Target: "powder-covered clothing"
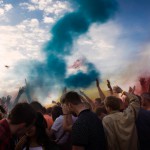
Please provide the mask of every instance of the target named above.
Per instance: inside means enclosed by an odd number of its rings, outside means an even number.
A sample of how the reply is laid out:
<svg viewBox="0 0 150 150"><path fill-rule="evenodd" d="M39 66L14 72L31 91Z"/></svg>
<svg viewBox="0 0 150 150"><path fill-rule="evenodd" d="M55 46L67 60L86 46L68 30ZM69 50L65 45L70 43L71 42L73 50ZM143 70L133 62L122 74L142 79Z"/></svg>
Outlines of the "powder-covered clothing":
<svg viewBox="0 0 150 150"><path fill-rule="evenodd" d="M123 111L124 112L115 111L103 118L103 125L105 130L106 138L107 136L108 149L111 150L137 150L138 148L138 139L135 122L136 118L137 118L140 107L140 103L138 98L134 95L130 94L128 95L129 99L130 99L128 108Z"/></svg>

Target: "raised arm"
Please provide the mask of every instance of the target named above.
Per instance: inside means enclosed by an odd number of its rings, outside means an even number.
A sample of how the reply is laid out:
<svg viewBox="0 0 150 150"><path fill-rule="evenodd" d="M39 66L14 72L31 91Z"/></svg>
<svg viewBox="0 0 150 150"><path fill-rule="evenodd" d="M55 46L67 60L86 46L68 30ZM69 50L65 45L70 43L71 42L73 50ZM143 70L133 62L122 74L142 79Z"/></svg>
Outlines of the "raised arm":
<svg viewBox="0 0 150 150"><path fill-rule="evenodd" d="M111 84L109 80L107 80L107 86L110 91L110 94L113 95L113 90Z"/></svg>
<svg viewBox="0 0 150 150"><path fill-rule="evenodd" d="M130 93L134 94L136 88L135 85L132 89L132 87L129 87L128 93Z"/></svg>
<svg viewBox="0 0 150 150"><path fill-rule="evenodd" d="M145 92L146 92L146 79L144 78L140 78L139 82L140 80L140 82L142 93Z"/></svg>
<svg viewBox="0 0 150 150"><path fill-rule="evenodd" d="M116 93L122 93L122 97L124 95L128 98L129 102L129 105L128 106L124 111L125 114L130 116L133 115L134 115L135 119L137 117L140 107L140 102L137 96L132 93L130 93L123 91L120 87L116 86L113 88L113 91Z"/></svg>
<svg viewBox="0 0 150 150"><path fill-rule="evenodd" d="M99 94L100 97L103 102L105 98L105 96L103 92L100 87L99 81L100 80L96 79L96 84Z"/></svg>
<svg viewBox="0 0 150 150"><path fill-rule="evenodd" d="M64 104L62 105L63 115L63 119L64 117L63 122L63 127L64 131L71 131L72 129L73 122L72 115L69 110L67 106Z"/></svg>
<svg viewBox="0 0 150 150"><path fill-rule="evenodd" d="M18 92L16 99L15 98L13 105L12 103L12 108L18 103L20 98L23 93L24 93L25 89L24 87L21 87Z"/></svg>
<svg viewBox="0 0 150 150"><path fill-rule="evenodd" d="M26 87L25 88L25 92L27 96L28 102L31 103L32 101L31 95L30 92L30 84L26 82L28 81L25 79Z"/></svg>
<svg viewBox="0 0 150 150"><path fill-rule="evenodd" d="M11 102L10 102L12 97L9 95L6 97L6 103L8 111L10 111L11 106Z"/></svg>
<svg viewBox="0 0 150 150"><path fill-rule="evenodd" d="M81 95L80 95L82 100L85 102L89 103L91 106L92 110L94 110L94 101L93 103L92 99L89 98L84 92L80 90L81 91L79 91Z"/></svg>

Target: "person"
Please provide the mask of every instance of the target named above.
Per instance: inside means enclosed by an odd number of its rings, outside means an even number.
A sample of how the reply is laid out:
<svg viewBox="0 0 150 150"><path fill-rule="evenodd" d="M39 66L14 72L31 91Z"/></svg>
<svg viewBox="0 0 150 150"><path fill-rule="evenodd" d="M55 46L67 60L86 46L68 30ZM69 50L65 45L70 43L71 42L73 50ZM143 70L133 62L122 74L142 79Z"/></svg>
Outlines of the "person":
<svg viewBox="0 0 150 150"><path fill-rule="evenodd" d="M7 119L0 120L0 150L11 150L13 149L10 144L11 143L11 139L13 135L15 135L19 137L21 136L32 127L33 124L36 117L36 113L29 104L25 103L19 103L13 108L9 115Z"/></svg>
<svg viewBox="0 0 150 150"><path fill-rule="evenodd" d="M30 104L35 111L38 112L42 113L44 117L47 124L47 129L50 130L53 123L52 117L45 113L43 112L45 112L44 109L45 108L41 105L42 104L37 101L32 101Z"/></svg>
<svg viewBox="0 0 150 150"><path fill-rule="evenodd" d="M121 93L126 95L129 99L129 106L122 112L120 112L120 98L113 96L107 96L104 102L108 115L103 118L103 125L105 130L106 138L107 136L108 149L111 150L137 150L138 148L138 140L135 122L136 118L137 118L140 107L140 103L138 97L130 93L125 92L119 87L117 86L113 88L114 93Z"/></svg>
<svg viewBox="0 0 150 150"><path fill-rule="evenodd" d="M52 138L53 136L56 143L57 143L60 149L61 150L71 150L71 143L70 138L71 140L70 133L70 132L64 130L63 126L64 118L65 113L64 115L63 112L62 107L55 105L57 106L53 106L52 111L52 115L54 122L51 129L51 133L50 131ZM72 117L73 122L76 120L74 119L76 118Z"/></svg>
<svg viewBox="0 0 150 150"><path fill-rule="evenodd" d="M69 110L70 113L75 113L78 117L78 118L72 127L72 150L104 150L105 148L105 137L103 128L101 120L97 117L97 115L90 111L82 102L80 96L77 92L71 91L64 94L65 95L61 98L61 102L67 106Z"/></svg>
<svg viewBox="0 0 150 150"><path fill-rule="evenodd" d="M142 107L139 112L138 119L137 117L136 123L138 134L139 140L140 150L149 150L150 148L150 93L146 92L147 93L142 93L141 95L142 103Z"/></svg>
<svg viewBox="0 0 150 150"><path fill-rule="evenodd" d="M98 107L95 112L98 117L98 118L102 120L106 115L107 113L105 108L103 107Z"/></svg>
<svg viewBox="0 0 150 150"><path fill-rule="evenodd" d="M90 106L93 112L96 112L96 109L103 106L103 102L105 98L105 95L102 90L100 86L99 80L97 78L96 81L96 86L98 90L99 96L97 99L96 97L94 101L87 96L84 92L80 90L80 94L82 95L82 100L83 98L85 102L90 104L92 106Z"/></svg>
<svg viewBox="0 0 150 150"><path fill-rule="evenodd" d="M46 128L47 126L43 116L40 112L37 112L37 116L34 124L31 129L26 132L26 133L20 140L17 144L15 150L56 150L56 148L54 144L49 138L46 132Z"/></svg>
<svg viewBox="0 0 150 150"><path fill-rule="evenodd" d="M16 98L15 99L12 105L10 105L10 110L15 107L16 104L18 103L21 96L24 92L25 91L25 87L20 87Z"/></svg>

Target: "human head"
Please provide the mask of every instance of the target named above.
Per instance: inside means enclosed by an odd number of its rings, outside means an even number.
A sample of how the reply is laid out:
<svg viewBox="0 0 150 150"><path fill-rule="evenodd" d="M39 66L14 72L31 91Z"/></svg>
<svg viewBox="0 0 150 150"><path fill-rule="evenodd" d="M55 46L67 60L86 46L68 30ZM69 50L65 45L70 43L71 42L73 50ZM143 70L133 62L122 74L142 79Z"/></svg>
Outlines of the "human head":
<svg viewBox="0 0 150 150"><path fill-rule="evenodd" d="M81 103L82 103L81 100L80 96L77 92L71 91L69 92L68 92L62 96L64 97L61 98L61 102L65 104L67 104L71 103L75 105L77 105Z"/></svg>
<svg viewBox="0 0 150 150"><path fill-rule="evenodd" d="M98 107L95 111L96 115L102 120L103 118L107 113L106 109L104 108L106 107Z"/></svg>
<svg viewBox="0 0 150 150"><path fill-rule="evenodd" d="M141 99L142 106L144 109L149 110L150 110L150 93L146 92L148 93L142 93L141 95L142 101Z"/></svg>
<svg viewBox="0 0 150 150"><path fill-rule="evenodd" d="M46 109L46 113L50 116L52 115L52 107L49 107Z"/></svg>
<svg viewBox="0 0 150 150"><path fill-rule="evenodd" d="M11 111L8 117L8 121L10 126L11 133L19 136L23 135L33 124L35 120L36 116L36 112L34 110L30 105L31 104L25 103L20 103L16 105Z"/></svg>
<svg viewBox="0 0 150 150"><path fill-rule="evenodd" d="M80 96L77 92L71 91L69 92L68 92L62 96L61 101L62 104L66 104L68 107L70 111L70 113L76 113L76 110L80 108L77 106L81 105L85 106L84 105L81 100Z"/></svg>
<svg viewBox="0 0 150 150"><path fill-rule="evenodd" d="M109 114L111 111L119 111L120 109L120 101L122 100L114 96L109 96L107 97L106 97L104 102L105 106L106 109Z"/></svg>
<svg viewBox="0 0 150 150"><path fill-rule="evenodd" d="M57 118L61 115L63 115L63 112L61 107L56 105L52 107L52 117L54 122L56 119Z"/></svg>
<svg viewBox="0 0 150 150"><path fill-rule="evenodd" d="M31 129L27 131L26 134L28 138L27 148L28 146L29 148L30 143L29 143L31 139L37 140L36 141L36 143L41 146L42 146L46 149L50 149L49 144L50 146L50 142L47 133L46 135L46 130L47 126L45 120L43 116L40 112L37 112L37 116L33 126L31 127L33 128L29 128Z"/></svg>
<svg viewBox="0 0 150 150"><path fill-rule="evenodd" d="M40 136L42 130L43 131L45 132L45 130L47 126L45 120L43 116L40 112L37 112L36 120L35 121L32 127L33 128L29 128L31 129L27 131L26 134L29 138L30 137Z"/></svg>
<svg viewBox="0 0 150 150"><path fill-rule="evenodd" d="M31 107L37 112L39 112L43 113L43 109L44 109L42 105L40 105L42 104L37 101L34 101L30 103Z"/></svg>
<svg viewBox="0 0 150 150"><path fill-rule="evenodd" d="M101 106L102 105L101 102L101 98L96 98L94 102L94 104L96 108Z"/></svg>

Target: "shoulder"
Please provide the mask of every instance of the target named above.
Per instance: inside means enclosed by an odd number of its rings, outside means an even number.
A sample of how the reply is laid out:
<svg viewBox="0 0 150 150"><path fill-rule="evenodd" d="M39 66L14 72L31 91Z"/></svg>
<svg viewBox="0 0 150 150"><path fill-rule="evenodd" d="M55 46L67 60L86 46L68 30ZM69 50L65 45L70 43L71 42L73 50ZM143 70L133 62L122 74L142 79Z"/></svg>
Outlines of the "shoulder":
<svg viewBox="0 0 150 150"><path fill-rule="evenodd" d="M57 118L56 119L54 122L62 122L63 120L63 116L62 115Z"/></svg>
<svg viewBox="0 0 150 150"><path fill-rule="evenodd" d="M102 121L103 125L104 123L109 124L110 124L115 120L117 119L116 115L112 114L108 114L110 115L105 116Z"/></svg>
<svg viewBox="0 0 150 150"><path fill-rule="evenodd" d="M141 119L139 118L144 119L144 118L150 120L150 111L142 109L141 108L138 115L138 119Z"/></svg>
<svg viewBox="0 0 150 150"><path fill-rule="evenodd" d="M108 122L112 120L112 115L106 115L103 119L102 121L104 122Z"/></svg>

